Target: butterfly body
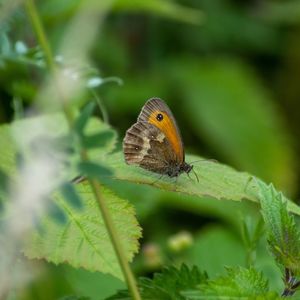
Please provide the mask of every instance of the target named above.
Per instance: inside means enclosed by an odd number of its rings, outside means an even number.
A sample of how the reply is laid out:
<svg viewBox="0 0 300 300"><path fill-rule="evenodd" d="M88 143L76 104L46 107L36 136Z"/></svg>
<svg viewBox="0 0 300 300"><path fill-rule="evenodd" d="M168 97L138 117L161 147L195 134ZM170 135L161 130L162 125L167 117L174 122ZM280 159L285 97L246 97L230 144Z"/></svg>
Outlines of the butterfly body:
<svg viewBox="0 0 300 300"><path fill-rule="evenodd" d="M142 109L140 114L136 123L127 130L123 143L123 150L126 163L131 164L136 164L143 168L151 171L157 173L171 177L177 177L184 172L188 173L192 170L193 166L185 162L185 157L183 145L180 133L175 120L170 110L163 100L157 98L153 98L148 100Z"/></svg>

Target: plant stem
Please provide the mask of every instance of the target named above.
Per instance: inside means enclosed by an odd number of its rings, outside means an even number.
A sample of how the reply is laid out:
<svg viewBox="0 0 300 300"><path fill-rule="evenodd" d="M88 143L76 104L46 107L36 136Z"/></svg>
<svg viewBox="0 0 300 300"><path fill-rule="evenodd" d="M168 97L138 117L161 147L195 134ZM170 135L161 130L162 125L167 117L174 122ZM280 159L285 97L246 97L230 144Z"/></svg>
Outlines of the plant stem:
<svg viewBox="0 0 300 300"><path fill-rule="evenodd" d="M100 191L100 185L95 179L88 179L88 180L98 204L113 246L129 290L134 300L141 300L135 278L131 270L119 238L108 209ZM62 101L63 109L67 119L70 129L72 129L74 120L72 113L63 94L62 90L57 79L57 74L55 62L54 63L52 52L44 31L40 18L35 5L34 0L26 0L25 3L26 9L31 21L34 30L41 47L43 49L48 68L55 81ZM81 152L81 158L84 162L89 160L87 152L83 149Z"/></svg>

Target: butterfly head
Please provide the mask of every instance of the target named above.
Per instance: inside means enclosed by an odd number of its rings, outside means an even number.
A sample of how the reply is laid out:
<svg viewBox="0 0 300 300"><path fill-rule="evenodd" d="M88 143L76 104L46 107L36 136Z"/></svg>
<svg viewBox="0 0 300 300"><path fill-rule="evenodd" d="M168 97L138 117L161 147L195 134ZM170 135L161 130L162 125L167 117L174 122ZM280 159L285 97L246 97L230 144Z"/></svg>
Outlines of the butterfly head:
<svg viewBox="0 0 300 300"><path fill-rule="evenodd" d="M181 163L183 164L177 165L179 164L175 165L170 164L167 169L165 173L170 177L178 177L180 174L185 173L189 174L193 168L193 166L185 162Z"/></svg>

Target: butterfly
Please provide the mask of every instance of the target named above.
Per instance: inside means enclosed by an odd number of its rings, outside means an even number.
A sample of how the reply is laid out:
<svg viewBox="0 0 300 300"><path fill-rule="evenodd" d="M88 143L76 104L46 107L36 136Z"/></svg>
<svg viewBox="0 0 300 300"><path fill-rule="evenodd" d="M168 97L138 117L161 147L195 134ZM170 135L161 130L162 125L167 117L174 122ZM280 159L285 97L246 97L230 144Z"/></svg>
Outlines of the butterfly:
<svg viewBox="0 0 300 300"><path fill-rule="evenodd" d="M193 166L185 162L185 156L183 142L178 127L171 111L165 102L158 98L150 98L143 107L138 117L137 122L130 127L126 132L123 142L123 150L126 163L130 165L135 164L147 170L171 177L177 177L184 172L189 174L193 168Z"/></svg>

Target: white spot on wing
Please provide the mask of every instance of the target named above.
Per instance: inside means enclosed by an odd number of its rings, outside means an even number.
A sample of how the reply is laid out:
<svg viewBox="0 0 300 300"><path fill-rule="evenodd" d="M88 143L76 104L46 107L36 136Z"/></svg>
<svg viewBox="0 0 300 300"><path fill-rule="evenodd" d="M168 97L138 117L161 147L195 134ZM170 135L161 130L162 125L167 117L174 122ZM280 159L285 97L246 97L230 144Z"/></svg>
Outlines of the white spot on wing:
<svg viewBox="0 0 300 300"><path fill-rule="evenodd" d="M161 144L165 138L165 135L161 132L160 132L157 137L156 140L160 142Z"/></svg>

